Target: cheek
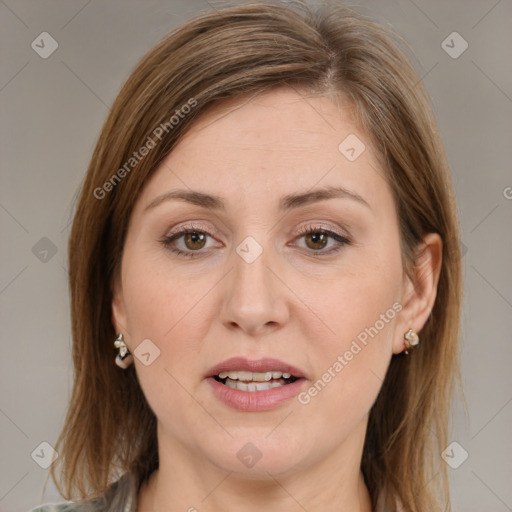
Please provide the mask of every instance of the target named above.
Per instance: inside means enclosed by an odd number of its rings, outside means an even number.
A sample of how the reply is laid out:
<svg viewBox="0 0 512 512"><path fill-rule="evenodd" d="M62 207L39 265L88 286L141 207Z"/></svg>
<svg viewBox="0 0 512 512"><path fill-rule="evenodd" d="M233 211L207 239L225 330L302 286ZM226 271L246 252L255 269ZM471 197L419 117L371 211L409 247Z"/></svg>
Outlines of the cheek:
<svg viewBox="0 0 512 512"><path fill-rule="evenodd" d="M358 353L358 360L363 355L368 359L371 354L391 351L391 343L394 320L400 306L397 301L399 288L381 273L378 279L368 274L365 279L357 276L333 284L330 290L328 301L319 302L322 306L321 312L333 335L325 343L323 353L331 355L333 351L348 351L355 340L365 349Z"/></svg>
<svg viewBox="0 0 512 512"><path fill-rule="evenodd" d="M144 253L135 254L126 262L123 289L129 330L135 340L146 338L154 339L157 343L167 346L182 330L200 328L201 323L193 320L200 309L200 304L208 288L207 277L203 276L196 279L189 274L184 278L179 268L174 268L172 264L164 258L159 260L149 257L145 257ZM192 341L197 338L190 332L185 338Z"/></svg>
<svg viewBox="0 0 512 512"><path fill-rule="evenodd" d="M130 339L129 347L132 353L143 339L150 339L157 348L158 355L148 367L135 357L135 365L138 379L147 401L163 426L179 438L186 438L189 426L197 422L197 414L201 415L201 411L193 397L194 387L189 380L187 369L196 368L200 357L201 345L207 334L204 306L204 295L209 286L205 285L205 277L199 280L181 278L178 272L165 271L162 265L141 256L133 255L131 259L126 261L126 276L123 285ZM204 428L215 426L208 424Z"/></svg>
<svg viewBox="0 0 512 512"><path fill-rule="evenodd" d="M356 423L366 415L374 402L381 387L392 355L392 344L395 334L395 324L398 313L403 307L398 301L400 290L401 268L398 260L392 257L386 266L369 262L361 261L357 269L353 267L350 272L346 272L339 281L334 281L329 289L329 300L319 296L315 299L317 304L321 304L320 315L322 319L329 328L331 335L318 339L318 345L311 350L311 357L318 372L315 376L315 381L303 397L302 403L311 403L311 413L318 407L318 414L326 415L334 422ZM309 333L308 337L313 340L313 333Z"/></svg>
<svg viewBox="0 0 512 512"><path fill-rule="evenodd" d="M203 348L202 341L207 337L213 314L213 310L209 308L208 291L216 282L210 276L185 274L167 260L148 257L142 252L138 253L132 250L125 262L124 271L123 290L129 336L127 342L131 351L135 351L142 340L150 339L160 356L148 368L135 359L137 371L142 381L150 379L154 384L148 388L150 393L159 388L162 380L167 381L174 376L181 382L186 376L186 369L197 367L200 354ZM172 387L177 384L173 380Z"/></svg>

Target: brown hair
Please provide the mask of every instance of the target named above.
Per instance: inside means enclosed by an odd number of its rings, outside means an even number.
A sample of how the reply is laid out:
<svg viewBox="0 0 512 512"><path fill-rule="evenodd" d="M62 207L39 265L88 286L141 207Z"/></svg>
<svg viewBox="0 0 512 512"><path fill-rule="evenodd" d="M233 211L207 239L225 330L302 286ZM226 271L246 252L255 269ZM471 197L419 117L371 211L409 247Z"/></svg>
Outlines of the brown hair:
<svg viewBox="0 0 512 512"><path fill-rule="evenodd" d="M381 157L395 200L399 220L404 269L412 276L416 249L423 234L437 232L443 240L442 265L435 304L421 335L421 344L411 357L394 356L380 393L371 411L361 467L374 505L382 495L391 509L399 502L405 512L435 511L449 501L446 468L438 457L446 445L449 404L454 378L457 373L459 319L462 290L458 224L449 171L428 97L422 84L400 48L400 40L378 24L342 6L312 13L303 8L260 3L229 7L197 16L171 33L145 55L124 84L103 127L81 189L69 243L69 270L75 379L67 417L56 447L60 456L51 469L52 478L65 498L99 496L121 474L132 470L142 482L158 465L156 420L140 388L133 366L124 372L115 366L114 331L111 319L112 284L119 270L130 214L144 184L198 116L218 101L288 85L302 91L333 95L341 93L351 97L361 123ZM151 139L156 144L138 161L129 160ZM165 126L165 135L157 138L155 128ZM180 122L168 122L172 115L178 115ZM183 105L193 105L184 116Z"/></svg>

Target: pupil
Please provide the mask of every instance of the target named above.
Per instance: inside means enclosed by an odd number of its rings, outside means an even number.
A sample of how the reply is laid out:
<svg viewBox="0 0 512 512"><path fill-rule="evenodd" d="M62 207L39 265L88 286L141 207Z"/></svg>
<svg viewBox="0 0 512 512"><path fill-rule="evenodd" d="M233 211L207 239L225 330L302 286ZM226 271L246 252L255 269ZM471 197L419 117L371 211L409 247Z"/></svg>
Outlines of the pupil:
<svg viewBox="0 0 512 512"><path fill-rule="evenodd" d="M320 248L322 248L325 246L326 242L325 238L325 234L321 233L314 233L310 235L309 235L314 244L319 244L320 242Z"/></svg>
<svg viewBox="0 0 512 512"><path fill-rule="evenodd" d="M204 240L205 235L201 233L191 233L187 234L186 239L187 243L190 241L192 245L197 244L199 243L200 247L199 248L203 247L202 246L201 242L205 241ZM198 247L194 247L192 248L196 248Z"/></svg>

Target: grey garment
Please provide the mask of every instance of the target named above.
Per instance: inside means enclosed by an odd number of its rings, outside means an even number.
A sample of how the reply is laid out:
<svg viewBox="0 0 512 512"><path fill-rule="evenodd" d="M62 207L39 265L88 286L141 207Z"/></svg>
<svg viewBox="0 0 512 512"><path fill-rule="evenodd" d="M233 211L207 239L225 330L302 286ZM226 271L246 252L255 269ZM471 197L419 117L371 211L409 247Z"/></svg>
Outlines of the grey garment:
<svg viewBox="0 0 512 512"><path fill-rule="evenodd" d="M136 512L137 494L139 485L136 476L130 472L124 475L110 486L103 495L94 499L77 502L68 502L47 504L37 507L29 512Z"/></svg>

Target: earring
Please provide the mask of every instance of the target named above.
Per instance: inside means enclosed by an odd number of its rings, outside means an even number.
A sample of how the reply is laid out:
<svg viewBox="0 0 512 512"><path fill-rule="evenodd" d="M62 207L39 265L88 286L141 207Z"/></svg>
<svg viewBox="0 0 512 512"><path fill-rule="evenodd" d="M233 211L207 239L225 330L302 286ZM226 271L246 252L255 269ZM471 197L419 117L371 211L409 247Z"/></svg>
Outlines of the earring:
<svg viewBox="0 0 512 512"><path fill-rule="evenodd" d="M133 356L129 351L127 346L124 340L122 333L120 333L117 338L114 342L114 345L120 352L116 355L115 362L120 368L125 369L133 363Z"/></svg>
<svg viewBox="0 0 512 512"><path fill-rule="evenodd" d="M410 350L417 346L419 343L419 337L417 333L412 329L409 329L408 331L404 333L405 354L408 355L408 350Z"/></svg>

